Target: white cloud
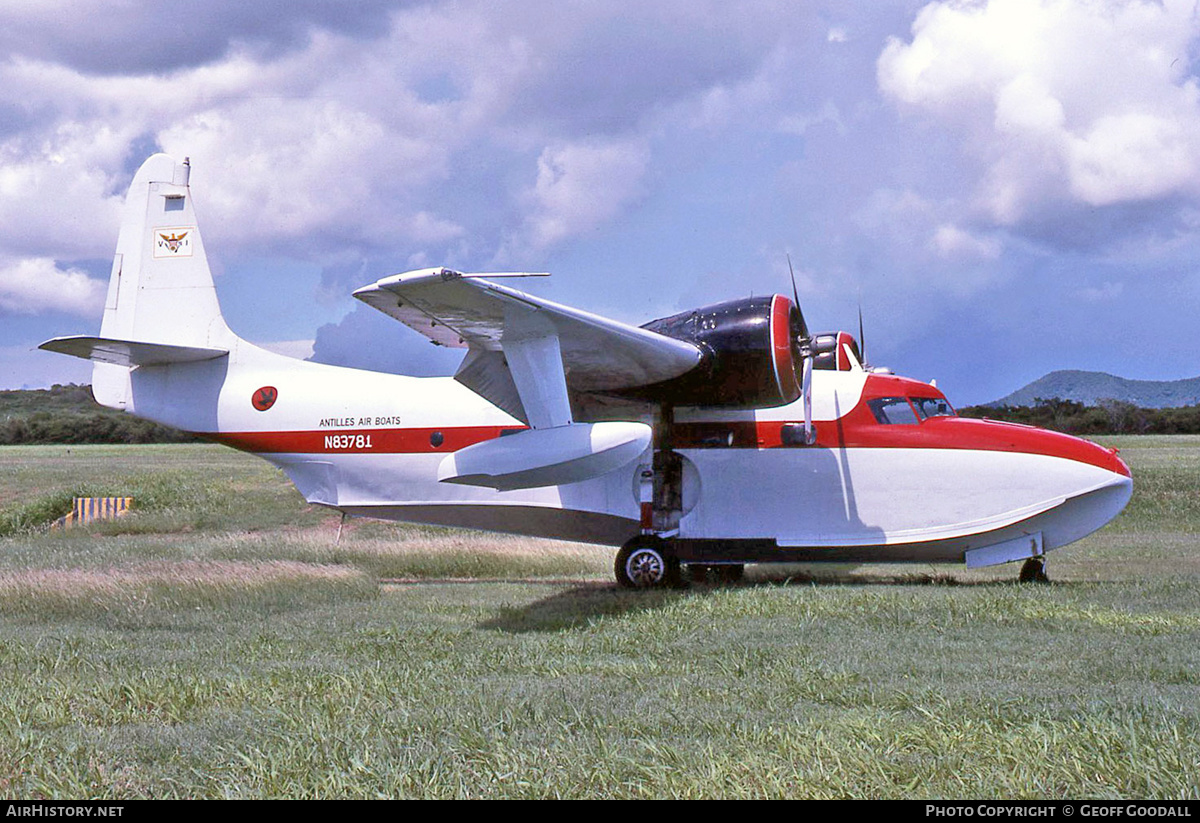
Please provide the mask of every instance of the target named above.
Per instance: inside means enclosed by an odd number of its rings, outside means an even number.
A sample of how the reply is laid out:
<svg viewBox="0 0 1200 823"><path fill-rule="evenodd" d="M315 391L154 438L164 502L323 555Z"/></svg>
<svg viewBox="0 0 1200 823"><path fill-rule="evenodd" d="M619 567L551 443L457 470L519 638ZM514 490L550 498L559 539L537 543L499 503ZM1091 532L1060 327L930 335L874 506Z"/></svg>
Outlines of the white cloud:
<svg viewBox="0 0 1200 823"><path fill-rule="evenodd" d="M0 254L77 259L111 254L124 186L142 153L158 149L192 160L194 186L211 251L220 256L288 250L322 259L346 249L407 256L469 248L478 258L518 247L540 251L609 219L635 198L650 158L650 145L668 119L694 129L697 116L720 126L761 101L766 85L760 19L713 4L690 5L686 18L664 5L633 12L619 6L589 5L560 16L534 4L505 10L486 3L407 5L380 0L346 20L333 20L324 3L299 3L296 22L285 24L221 1L187 20L197 42L174 57L146 47L146 54L83 59L77 50L93 39L137 50L160 23L121 10L96 24L55 30L36 9L0 11L0 21L27 35L0 34L13 56L0 65L0 105L27 118L0 140ZM536 181L505 175L477 203L462 193L443 206L445 187L476 184L471 171L519 167L537 159ZM57 15L88 8L92 0L63 1Z"/></svg>
<svg viewBox="0 0 1200 823"><path fill-rule="evenodd" d="M931 242L933 247L940 256L947 258L972 258L984 260L993 260L999 257L1002 250L1002 245L999 240L993 237L982 237L951 224L941 224L935 231Z"/></svg>
<svg viewBox="0 0 1200 823"><path fill-rule="evenodd" d="M59 269L50 258L28 258L0 264L0 313L35 314L50 312L65 312L93 319L98 318L104 302L106 284L91 278L84 272L76 269Z"/></svg>
<svg viewBox="0 0 1200 823"><path fill-rule="evenodd" d="M296 340L261 342L257 344L265 349L285 356L303 360L312 356L314 348L314 340L309 338L304 340Z"/></svg>
<svg viewBox="0 0 1200 823"><path fill-rule="evenodd" d="M779 120L778 128L781 133L803 136L809 132L813 127L826 123L831 124L841 135L846 133L847 127L837 106L832 100L827 100L818 111L810 113L794 113L785 115Z"/></svg>
<svg viewBox="0 0 1200 823"><path fill-rule="evenodd" d="M538 158L536 180L526 194L529 215L519 232L511 238L501 256L505 259L519 259L523 256L537 255L568 237L594 228L615 215L619 209L640 194L649 157L647 145L641 139L614 139L602 141L597 140L546 148Z"/></svg>
<svg viewBox="0 0 1200 823"><path fill-rule="evenodd" d="M926 112L958 134L964 147L986 166L976 193L977 206L992 220L1003 225L1015 224L1041 205L1057 202L1102 206L1200 194L1200 86L1188 73L1189 56L1200 33L1194 0L1111 2L1083 0L992 0L988 2L933 2L919 12L909 42L891 38L877 61L878 82L884 94L906 107Z"/></svg>

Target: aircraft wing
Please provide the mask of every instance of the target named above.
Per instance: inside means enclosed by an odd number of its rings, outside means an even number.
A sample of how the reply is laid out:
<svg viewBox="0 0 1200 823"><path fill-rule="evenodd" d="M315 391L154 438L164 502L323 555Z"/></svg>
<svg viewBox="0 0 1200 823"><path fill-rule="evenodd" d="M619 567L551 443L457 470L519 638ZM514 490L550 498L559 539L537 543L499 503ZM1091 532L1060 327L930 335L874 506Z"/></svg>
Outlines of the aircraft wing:
<svg viewBox="0 0 1200 823"><path fill-rule="evenodd" d="M534 425L561 425L566 394L619 391L671 379L692 370L701 360L701 352L695 345L521 292L488 279L526 275L522 273L464 274L440 267L393 275L356 291L353 296L402 322L441 345L471 349L455 378L498 406ZM570 423L570 407L564 412Z"/></svg>

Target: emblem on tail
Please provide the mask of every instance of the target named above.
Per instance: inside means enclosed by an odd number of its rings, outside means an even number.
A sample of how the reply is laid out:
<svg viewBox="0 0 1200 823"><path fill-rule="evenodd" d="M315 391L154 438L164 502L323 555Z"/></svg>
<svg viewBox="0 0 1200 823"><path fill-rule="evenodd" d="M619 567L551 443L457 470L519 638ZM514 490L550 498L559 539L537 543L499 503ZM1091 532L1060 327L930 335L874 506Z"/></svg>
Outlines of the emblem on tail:
<svg viewBox="0 0 1200 823"><path fill-rule="evenodd" d="M154 255L155 258L191 256L192 246L190 238L192 228L176 228L172 229L162 230L157 233Z"/></svg>

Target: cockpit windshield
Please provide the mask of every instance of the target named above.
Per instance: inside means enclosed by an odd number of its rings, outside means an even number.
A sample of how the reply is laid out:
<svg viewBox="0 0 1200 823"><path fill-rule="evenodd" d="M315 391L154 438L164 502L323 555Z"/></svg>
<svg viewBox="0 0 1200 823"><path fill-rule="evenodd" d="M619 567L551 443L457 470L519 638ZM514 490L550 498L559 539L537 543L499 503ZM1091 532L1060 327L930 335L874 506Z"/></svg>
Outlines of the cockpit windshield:
<svg viewBox="0 0 1200 823"><path fill-rule="evenodd" d="M942 398L921 398L915 397L910 399L916 411L922 420L930 417L949 416L956 416L956 412L946 399Z"/></svg>
<svg viewBox="0 0 1200 823"><path fill-rule="evenodd" d="M878 423L885 424L899 424L914 425L920 422L907 398L903 397L887 397L869 400L868 405Z"/></svg>
<svg viewBox="0 0 1200 823"><path fill-rule="evenodd" d="M886 425L916 425L930 417L955 416L956 412L945 398L907 397L885 397L869 400L868 405L878 423Z"/></svg>

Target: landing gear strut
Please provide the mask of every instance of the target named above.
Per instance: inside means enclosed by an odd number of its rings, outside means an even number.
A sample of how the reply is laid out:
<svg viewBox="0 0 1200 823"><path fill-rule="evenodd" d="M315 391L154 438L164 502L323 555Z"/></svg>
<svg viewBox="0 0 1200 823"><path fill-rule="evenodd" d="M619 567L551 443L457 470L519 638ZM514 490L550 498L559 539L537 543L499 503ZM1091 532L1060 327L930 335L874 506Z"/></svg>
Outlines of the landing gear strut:
<svg viewBox="0 0 1200 823"><path fill-rule="evenodd" d="M1049 579L1045 570L1045 559L1041 556L1035 556L1026 560L1022 566L1019 576L1019 581L1023 583L1035 582L1040 583L1048 583Z"/></svg>
<svg viewBox="0 0 1200 823"><path fill-rule="evenodd" d="M682 457L672 450L673 408L665 404L660 410L654 429L654 450L651 464L641 468L638 492L641 507L642 533L628 540L619 551L615 563L615 575L619 585L626 588L678 587L682 585L682 573L680 564L671 548L671 541L663 538L677 535L682 511L682 484L683 464Z"/></svg>

